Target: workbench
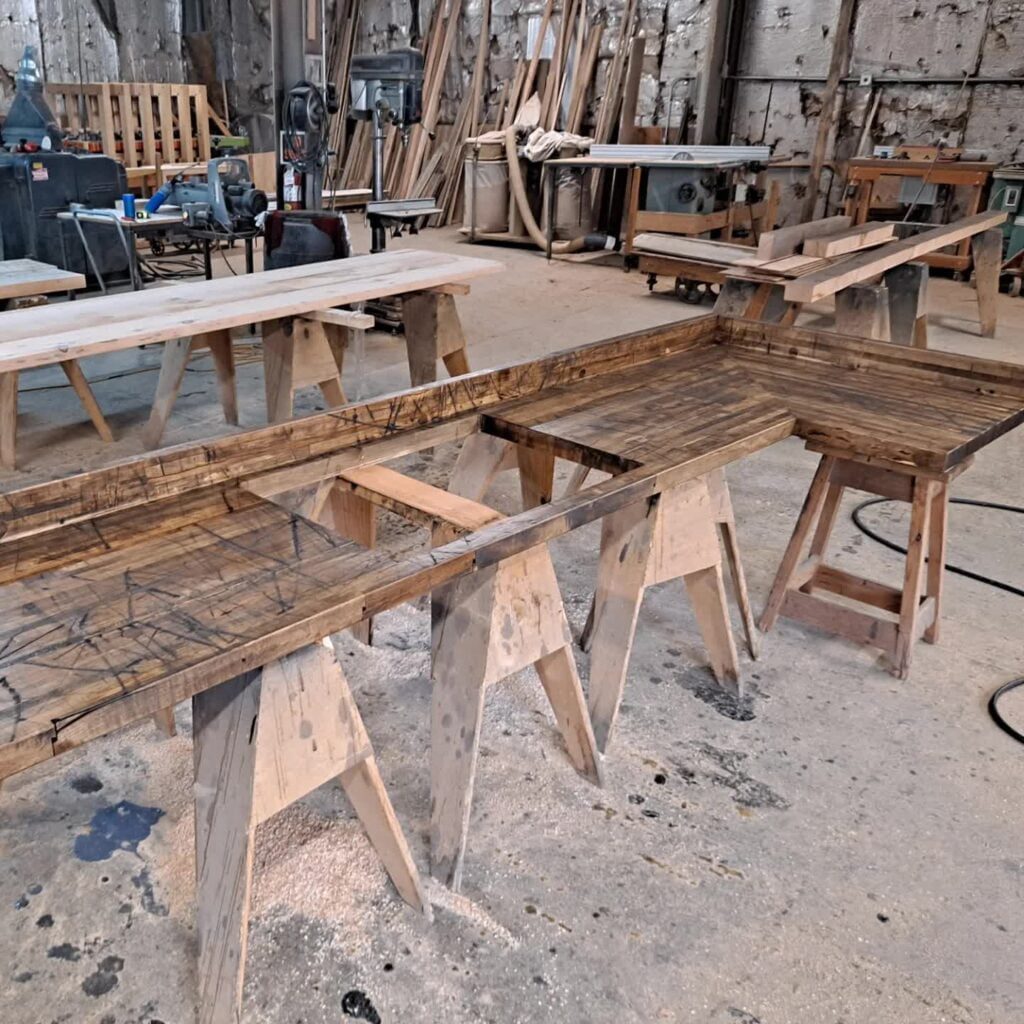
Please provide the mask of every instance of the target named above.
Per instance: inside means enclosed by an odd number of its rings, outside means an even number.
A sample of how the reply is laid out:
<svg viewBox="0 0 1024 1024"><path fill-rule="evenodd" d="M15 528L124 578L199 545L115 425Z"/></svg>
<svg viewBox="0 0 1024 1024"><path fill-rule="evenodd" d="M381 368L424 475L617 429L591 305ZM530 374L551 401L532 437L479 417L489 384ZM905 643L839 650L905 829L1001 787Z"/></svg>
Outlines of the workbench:
<svg viewBox="0 0 1024 1024"><path fill-rule="evenodd" d="M64 292L72 299L75 290L85 288L86 280L82 274L61 269L57 267L31 259L0 260L0 310L3 310L7 302L13 299Z"/></svg>
<svg viewBox="0 0 1024 1024"><path fill-rule="evenodd" d="M532 662L541 676L572 763L595 783L602 767L575 666L546 542L594 521L615 521L628 543L608 551L618 601L638 545L659 507L741 458L795 435L823 457L793 537L801 542L821 514L808 559L791 542L765 610L765 627L781 614L883 649L903 675L915 640L938 640L947 484L979 449L1024 421L1024 371L1021 367L710 315L427 386L251 432L175 448L81 475L7 493L0 514L0 674L0 779L192 698L193 702L199 862L200 1020L205 1024L232 1022L240 994L254 824L338 773L402 894L418 907L423 894L379 779L367 766L373 753L326 637L409 600L433 594L434 648L431 766L432 871L457 887L464 853L486 685ZM824 547L844 486L875 488L912 502L911 538L902 592L826 565ZM509 517L390 469L384 463L449 441L514 445L529 509ZM435 528L433 551L398 555L372 547L372 512L379 506ZM555 456L613 474L592 487L552 501L550 482ZM828 593L864 601L878 618L826 600ZM615 710L591 704L595 722L609 728ZM616 631L629 607L594 627Z"/></svg>
<svg viewBox="0 0 1024 1024"><path fill-rule="evenodd" d="M59 221L72 221L78 234L90 267L103 293L107 293L107 284L99 269L97 261L81 225L85 223L110 227L114 230L125 253L128 263L130 280L133 290L142 291L144 284L140 270L136 242L137 238L164 234L170 231L182 230L184 223L184 215L180 210L152 214L143 219L126 218L120 205L114 208L61 210L55 215ZM64 237L62 232L61 237L63 247Z"/></svg>
<svg viewBox="0 0 1024 1024"><path fill-rule="evenodd" d="M902 205L897 194L880 195L887 178L897 182L905 178L911 185L911 200L918 194L923 198L927 187L944 186L968 190L967 200L957 212L958 217L970 217L981 210L989 180L998 163L983 161L966 161L946 159L886 159L858 157L847 162L847 194L844 213L852 217L854 225L860 225L872 219L874 211L882 210L895 215ZM923 258L929 266L950 269L962 275L971 268L970 239L960 240L953 252L931 252ZM918 202L919 209L929 209L934 203ZM922 183L914 188L916 180Z"/></svg>
<svg viewBox="0 0 1024 1024"><path fill-rule="evenodd" d="M632 250L632 239L636 233L644 231L696 236L713 231L723 231L726 240L731 240L733 228L750 228L754 235L772 226L778 205L777 188L766 189L768 197L746 206L731 202L727 208L707 213L691 213L647 211L640 208L643 175L648 169L671 168L686 169L689 164L653 157L604 157L582 156L545 160L543 166L546 182L548 208L547 225L547 255L550 260L552 252L556 196L554 176L559 169L569 169L581 174L589 171L605 170L626 175L626 201L623 252L628 256ZM736 171L742 170L745 165L739 162L725 162L722 167ZM766 172L762 171L757 178L762 185L766 183Z"/></svg>
<svg viewBox="0 0 1024 1024"><path fill-rule="evenodd" d="M125 293L94 298L82 303L0 312L0 466L15 466L18 373L26 370L156 343L164 343L163 362L144 439L149 447L158 446L192 352L208 348L213 355L226 422L237 423L237 401L230 329L262 323L268 417L272 423L291 417L293 392L301 387L319 385L331 405L342 404L341 366L348 331L373 327L372 317L334 308L392 295L405 295L406 340L412 383L421 384L435 379L439 357L453 374L468 371L464 339L453 297L468 290L468 281L500 269L501 265L489 260L405 249L248 275L160 287L144 294ZM111 438L84 376L79 393L102 437Z"/></svg>

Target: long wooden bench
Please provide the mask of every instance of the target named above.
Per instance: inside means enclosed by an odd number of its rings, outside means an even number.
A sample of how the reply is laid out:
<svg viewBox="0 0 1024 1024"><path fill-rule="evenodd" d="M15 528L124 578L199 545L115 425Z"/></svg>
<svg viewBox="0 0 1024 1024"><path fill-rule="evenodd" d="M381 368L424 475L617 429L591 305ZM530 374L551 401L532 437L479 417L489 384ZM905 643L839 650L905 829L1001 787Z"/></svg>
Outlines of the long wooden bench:
<svg viewBox="0 0 1024 1024"><path fill-rule="evenodd" d="M75 365L81 358L163 342L163 359L144 439L148 447L158 447L192 352L208 349L213 356L221 400L228 423L239 421L230 329L262 323L268 419L276 423L291 416L293 392L301 386L320 385L330 405L344 404L340 373L347 331L373 326L370 316L334 308L392 295L410 295L406 337L412 384L436 380L438 358L444 360L451 373L467 373L469 366L453 297L469 281L502 268L494 261L423 251L400 251L155 289L143 296L128 293L45 307L0 313L0 467L13 469L16 457L18 376L22 371L58 363ZM95 423L99 406L80 370L73 382Z"/></svg>

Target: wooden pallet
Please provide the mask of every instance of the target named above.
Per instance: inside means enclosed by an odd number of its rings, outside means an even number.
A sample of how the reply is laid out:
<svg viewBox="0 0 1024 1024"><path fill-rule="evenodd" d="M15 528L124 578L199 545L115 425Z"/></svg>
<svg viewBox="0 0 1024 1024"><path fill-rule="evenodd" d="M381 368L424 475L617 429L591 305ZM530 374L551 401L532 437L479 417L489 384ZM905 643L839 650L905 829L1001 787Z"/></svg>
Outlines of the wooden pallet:
<svg viewBox="0 0 1024 1024"><path fill-rule="evenodd" d="M74 132L89 130L99 133L103 153L120 159L128 169L179 162L204 162L210 159L210 116L205 85L170 83L138 83L106 82L93 84L46 83L46 96L62 128Z"/></svg>

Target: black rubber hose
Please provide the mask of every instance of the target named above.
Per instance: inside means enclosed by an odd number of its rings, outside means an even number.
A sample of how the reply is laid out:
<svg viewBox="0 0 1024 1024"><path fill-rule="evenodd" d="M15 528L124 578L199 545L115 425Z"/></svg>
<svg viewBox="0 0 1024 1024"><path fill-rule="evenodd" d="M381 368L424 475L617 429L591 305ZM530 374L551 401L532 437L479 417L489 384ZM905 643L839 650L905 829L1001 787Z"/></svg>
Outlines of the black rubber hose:
<svg viewBox="0 0 1024 1024"><path fill-rule="evenodd" d="M1024 733L1022 733L1005 721L998 708L998 703L1003 695L1019 687L1024 685L1024 676L1003 684L992 694L988 702L988 711L990 716L1000 729L1019 742L1024 744Z"/></svg>
<svg viewBox="0 0 1024 1024"><path fill-rule="evenodd" d="M1006 694L1024 685L1024 676L1003 684L990 696L987 706L988 713L997 726L1008 735L1024 745L1024 734L1013 727L1004 719L998 708L999 701ZM853 510L852 519L856 527L869 538L896 552L906 554L906 549L875 532L863 522L861 513L866 508L893 500L884 498L873 498L860 503ZM1018 596L1024 597L1023 589L947 563L944 569ZM1024 514L1024 507L970 499L950 498L951 503Z"/></svg>
<svg viewBox="0 0 1024 1024"><path fill-rule="evenodd" d="M857 528L869 538L898 553L906 554L906 549L876 532L864 523L861 514L863 510L869 507L895 500L884 498L873 498L858 504L852 512L852 519ZM951 573L963 576L1024 598L1024 589L983 575L964 568L947 563L944 568ZM1024 514L1024 507L1008 505L992 502L960 498L949 498L950 503L979 507L1020 514Z"/></svg>

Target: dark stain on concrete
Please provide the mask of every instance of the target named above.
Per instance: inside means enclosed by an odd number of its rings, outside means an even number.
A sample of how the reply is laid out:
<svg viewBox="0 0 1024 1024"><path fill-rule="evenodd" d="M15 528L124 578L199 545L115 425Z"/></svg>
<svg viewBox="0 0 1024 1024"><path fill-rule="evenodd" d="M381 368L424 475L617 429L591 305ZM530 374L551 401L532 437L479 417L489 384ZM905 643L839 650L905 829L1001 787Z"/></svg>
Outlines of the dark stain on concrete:
<svg viewBox="0 0 1024 1024"><path fill-rule="evenodd" d="M130 801L123 800L116 804L101 809L94 814L87 834L76 837L74 844L74 853L78 859L89 862L96 862L110 858L115 851L122 850L136 853L140 843L148 837L154 824L162 817L164 812L158 808L138 806Z"/></svg>
<svg viewBox="0 0 1024 1024"><path fill-rule="evenodd" d="M142 907L147 912L156 916L164 917L168 915L168 907L159 901L156 897L152 881L147 867L143 867L138 874L132 876L132 883L139 889Z"/></svg>
<svg viewBox="0 0 1024 1024"><path fill-rule="evenodd" d="M52 959L58 959L71 962L75 962L79 960L81 955L81 951L78 947L66 942L59 945L51 946L46 955Z"/></svg>
<svg viewBox="0 0 1024 1024"><path fill-rule="evenodd" d="M118 985L119 981L118 975L124 966L124 960L117 956L108 956L99 963L97 970L82 982L82 990L88 995L94 998L107 994Z"/></svg>
<svg viewBox="0 0 1024 1024"><path fill-rule="evenodd" d="M723 749L704 742L698 742L692 745L697 753L698 765L696 769L677 758L673 759L674 766L684 776L688 771L694 779L699 775L715 785L732 791L734 802L743 808L787 810L790 806L788 801L766 784L754 778L745 771L743 765L749 756L746 752Z"/></svg>
<svg viewBox="0 0 1024 1024"><path fill-rule="evenodd" d="M718 686L714 680L708 678L706 669L697 667L676 674L676 681L692 694L696 698L724 717L741 722L752 721L756 719L754 700L757 695L756 688L748 685L743 695L738 697Z"/></svg>
<svg viewBox="0 0 1024 1024"><path fill-rule="evenodd" d="M103 789L103 783L92 773L84 773L73 778L70 783L71 788L76 792L83 794L88 794L95 793Z"/></svg>
<svg viewBox="0 0 1024 1024"><path fill-rule="evenodd" d="M343 1013L350 1018L366 1021L370 1024L381 1024L381 1018L369 997L363 992L359 990L351 990L342 997L341 1008Z"/></svg>

